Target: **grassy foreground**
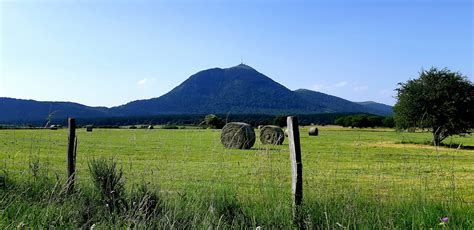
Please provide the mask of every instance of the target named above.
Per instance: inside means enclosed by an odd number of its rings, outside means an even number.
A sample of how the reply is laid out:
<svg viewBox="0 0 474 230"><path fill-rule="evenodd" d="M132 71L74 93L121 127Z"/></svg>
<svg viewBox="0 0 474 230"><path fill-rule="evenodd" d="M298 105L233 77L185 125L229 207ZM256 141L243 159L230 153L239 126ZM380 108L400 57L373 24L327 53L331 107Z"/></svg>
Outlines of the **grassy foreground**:
<svg viewBox="0 0 474 230"><path fill-rule="evenodd" d="M95 129L91 134L78 129L77 190L71 195L66 195L63 190L66 173L66 154L67 130L0 130L0 228L13 228L24 226L36 228L59 227L73 228L108 227L207 228L253 228L260 226L265 229L278 228L293 228L290 185L291 177L287 141L281 146L261 145L258 140L252 150L228 150L223 148L219 140L220 130L185 129L181 130L117 130ZM427 133L400 133L385 129L346 129L335 127L320 127L320 137L308 137L306 128L301 129L304 193L304 205L301 212L303 226L310 228L433 228L474 229L474 150L443 147L437 148L421 144L431 139ZM99 158L114 159L123 170L125 187L123 210L111 211L102 201L98 190L94 188L89 171L88 163ZM159 204L151 214L135 207L133 203L140 203L139 188L145 186L157 199ZM474 136L448 138L445 142L455 145L474 146ZM441 217L448 217L449 221L443 225L439 225Z"/></svg>

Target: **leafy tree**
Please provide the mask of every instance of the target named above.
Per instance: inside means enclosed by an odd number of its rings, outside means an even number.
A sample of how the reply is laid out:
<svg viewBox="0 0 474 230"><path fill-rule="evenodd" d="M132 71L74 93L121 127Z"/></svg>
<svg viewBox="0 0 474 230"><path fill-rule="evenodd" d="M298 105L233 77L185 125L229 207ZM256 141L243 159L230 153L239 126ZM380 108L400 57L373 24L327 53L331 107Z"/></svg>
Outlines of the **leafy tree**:
<svg viewBox="0 0 474 230"><path fill-rule="evenodd" d="M336 119L334 123L335 125L339 125L344 127L348 127L347 126L344 121L345 119L345 117L340 117Z"/></svg>
<svg viewBox="0 0 474 230"><path fill-rule="evenodd" d="M391 128L395 127L395 122L394 118L390 116L391 117L385 117L382 121L382 126L385 127Z"/></svg>
<svg viewBox="0 0 474 230"><path fill-rule="evenodd" d="M204 121L204 122L208 128L215 129L219 129L223 127L224 125L224 121L223 123L222 119L217 116L213 114L209 114L205 116Z"/></svg>
<svg viewBox="0 0 474 230"><path fill-rule="evenodd" d="M428 129L432 132L434 145L439 145L446 137L460 133L467 132L473 127L474 121L474 85L464 76L457 72L452 72L446 68L441 70L433 67L429 70L422 70L418 79L410 80L405 83L399 83L399 88L396 88L398 101L394 107L395 119L397 127L403 129L417 128Z"/></svg>

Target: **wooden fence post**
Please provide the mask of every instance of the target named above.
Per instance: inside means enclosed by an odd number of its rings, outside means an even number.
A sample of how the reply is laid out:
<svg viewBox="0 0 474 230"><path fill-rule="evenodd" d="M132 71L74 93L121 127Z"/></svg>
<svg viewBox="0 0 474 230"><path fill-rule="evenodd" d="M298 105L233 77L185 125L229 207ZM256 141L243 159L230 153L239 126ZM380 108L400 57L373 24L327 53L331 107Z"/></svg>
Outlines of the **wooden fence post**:
<svg viewBox="0 0 474 230"><path fill-rule="evenodd" d="M289 145L291 165L292 165L292 187L293 199L294 211L293 213L295 220L299 222L300 206L302 202L303 194L302 168L301 155L301 151L299 131L299 127L297 117L289 116L287 118L287 125Z"/></svg>
<svg viewBox="0 0 474 230"><path fill-rule="evenodd" d="M67 186L67 191L68 193L72 192L74 188L75 172L75 165L77 146L77 140L75 130L76 132L76 122L75 118L69 118L68 121L68 139L67 160L67 169L68 173Z"/></svg>

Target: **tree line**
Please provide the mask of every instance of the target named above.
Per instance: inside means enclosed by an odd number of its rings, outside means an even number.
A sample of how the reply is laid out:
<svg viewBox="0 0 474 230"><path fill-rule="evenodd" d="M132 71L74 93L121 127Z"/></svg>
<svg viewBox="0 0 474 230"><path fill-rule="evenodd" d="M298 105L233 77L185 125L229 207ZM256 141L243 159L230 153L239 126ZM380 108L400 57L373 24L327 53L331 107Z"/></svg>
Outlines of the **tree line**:
<svg viewBox="0 0 474 230"><path fill-rule="evenodd" d="M131 117L96 118L77 118L77 124L80 128L89 125L99 128L119 128L120 126L139 125L185 125L200 126L214 128L220 128L228 122L238 121L247 123L255 127L259 125L271 125L286 126L286 116L291 115L298 116L300 125L309 125L313 124L320 125L333 125L338 118L348 117L359 115L352 113L324 113L320 114L281 114L277 115L257 114L201 114L179 115L159 115L153 116ZM6 125L0 125L0 129L15 128L22 127L26 128L45 127L47 120L38 120L26 124ZM67 119L53 119L47 122L54 125L67 126ZM366 114L363 115L378 117L378 119L383 119L384 117Z"/></svg>

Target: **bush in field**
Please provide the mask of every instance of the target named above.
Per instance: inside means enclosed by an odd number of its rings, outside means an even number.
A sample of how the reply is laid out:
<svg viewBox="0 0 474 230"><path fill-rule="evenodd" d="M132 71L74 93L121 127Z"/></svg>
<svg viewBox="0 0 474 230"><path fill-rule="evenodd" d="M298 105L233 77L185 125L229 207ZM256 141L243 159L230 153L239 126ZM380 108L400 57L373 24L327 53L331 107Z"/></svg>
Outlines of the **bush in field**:
<svg viewBox="0 0 474 230"><path fill-rule="evenodd" d="M418 79L410 80L405 83L399 83L399 88L396 89L398 102L394 105L395 119L398 128L402 129L419 128L427 129L431 130L433 137L433 143L438 146L446 137L457 134L467 132L474 127L474 84L459 72L452 72L446 68L441 70L433 67L429 70L422 70Z"/></svg>
<svg viewBox="0 0 474 230"><path fill-rule="evenodd" d="M102 200L105 205L108 206L110 212L113 212L121 207L124 203L124 182L122 178L123 174L122 168L117 168L117 164L115 160L109 160L102 158L98 159L93 159L89 164L89 169L94 185L99 192Z"/></svg>
<svg viewBox="0 0 474 230"><path fill-rule="evenodd" d="M217 116L213 114L210 114L206 116L205 115L204 122L207 127L207 128L216 129L221 129L225 124L223 120Z"/></svg>

